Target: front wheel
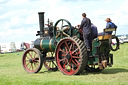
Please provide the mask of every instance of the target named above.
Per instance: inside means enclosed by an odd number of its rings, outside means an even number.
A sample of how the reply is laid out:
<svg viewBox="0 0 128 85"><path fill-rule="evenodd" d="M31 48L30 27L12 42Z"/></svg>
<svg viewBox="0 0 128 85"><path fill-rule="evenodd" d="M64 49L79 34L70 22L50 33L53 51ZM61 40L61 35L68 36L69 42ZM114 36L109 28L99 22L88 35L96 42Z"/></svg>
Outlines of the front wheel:
<svg viewBox="0 0 128 85"><path fill-rule="evenodd" d="M43 61L43 57L42 59L41 53L38 49L34 48L29 48L31 49L27 49L24 53L22 59L22 64L25 70L29 73L36 73L40 71L42 67Z"/></svg>

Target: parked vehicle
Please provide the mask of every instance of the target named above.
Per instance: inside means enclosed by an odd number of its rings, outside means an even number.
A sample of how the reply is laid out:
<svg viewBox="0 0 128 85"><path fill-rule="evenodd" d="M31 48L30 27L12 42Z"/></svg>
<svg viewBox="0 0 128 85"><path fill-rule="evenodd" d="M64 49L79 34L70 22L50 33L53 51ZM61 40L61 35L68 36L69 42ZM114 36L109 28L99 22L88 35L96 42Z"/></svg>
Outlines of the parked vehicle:
<svg viewBox="0 0 128 85"><path fill-rule="evenodd" d="M1 51L0 52L2 53L15 52L16 52L16 46L14 42L2 42L4 43L0 43L0 49Z"/></svg>
<svg viewBox="0 0 128 85"><path fill-rule="evenodd" d="M128 43L128 38L124 38L123 41L124 43Z"/></svg>

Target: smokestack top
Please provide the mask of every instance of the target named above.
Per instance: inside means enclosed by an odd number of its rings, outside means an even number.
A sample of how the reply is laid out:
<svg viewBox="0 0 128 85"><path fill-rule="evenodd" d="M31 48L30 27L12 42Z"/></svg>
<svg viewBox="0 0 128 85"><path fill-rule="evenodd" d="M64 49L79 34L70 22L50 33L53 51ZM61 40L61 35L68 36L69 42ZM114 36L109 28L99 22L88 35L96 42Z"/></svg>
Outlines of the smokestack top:
<svg viewBox="0 0 128 85"><path fill-rule="evenodd" d="M46 12L38 12L38 14L44 14Z"/></svg>

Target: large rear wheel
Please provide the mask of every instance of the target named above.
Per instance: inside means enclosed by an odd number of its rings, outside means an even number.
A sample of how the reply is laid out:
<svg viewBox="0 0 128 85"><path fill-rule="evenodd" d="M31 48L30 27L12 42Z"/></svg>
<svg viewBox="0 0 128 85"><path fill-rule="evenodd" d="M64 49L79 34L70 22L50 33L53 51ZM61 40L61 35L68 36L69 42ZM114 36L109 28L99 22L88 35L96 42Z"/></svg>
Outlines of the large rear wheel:
<svg viewBox="0 0 128 85"><path fill-rule="evenodd" d="M55 54L56 55L56 59L57 65L60 71L64 74L68 75L72 75L79 74L83 71L87 64L87 51L85 46L83 42L79 39L75 37L71 38L72 37L68 37L66 38L65 38L61 40L60 41L57 46Z"/></svg>

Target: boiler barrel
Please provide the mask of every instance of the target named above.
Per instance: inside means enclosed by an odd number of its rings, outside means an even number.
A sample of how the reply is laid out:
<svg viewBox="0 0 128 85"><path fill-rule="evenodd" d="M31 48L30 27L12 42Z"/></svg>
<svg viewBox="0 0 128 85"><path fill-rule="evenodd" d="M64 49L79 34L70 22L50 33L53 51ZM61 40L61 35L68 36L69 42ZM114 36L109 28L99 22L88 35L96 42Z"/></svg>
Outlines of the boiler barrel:
<svg viewBox="0 0 128 85"><path fill-rule="evenodd" d="M54 41L53 39L47 39L39 38L35 40L34 43L34 47L42 51L47 52L55 52L55 48Z"/></svg>

